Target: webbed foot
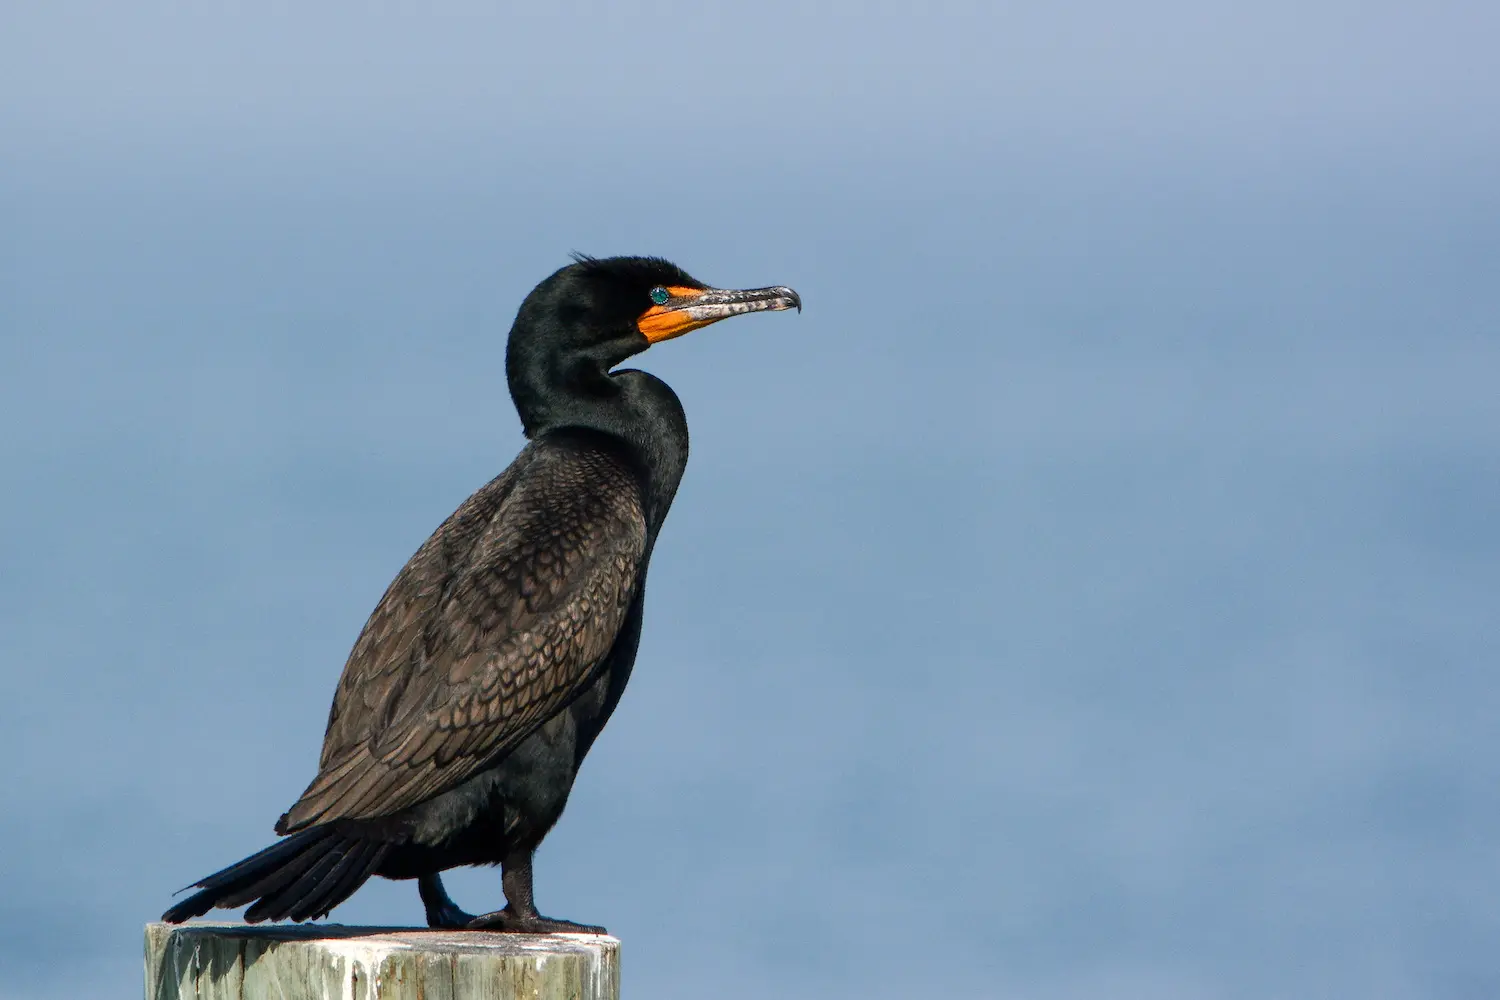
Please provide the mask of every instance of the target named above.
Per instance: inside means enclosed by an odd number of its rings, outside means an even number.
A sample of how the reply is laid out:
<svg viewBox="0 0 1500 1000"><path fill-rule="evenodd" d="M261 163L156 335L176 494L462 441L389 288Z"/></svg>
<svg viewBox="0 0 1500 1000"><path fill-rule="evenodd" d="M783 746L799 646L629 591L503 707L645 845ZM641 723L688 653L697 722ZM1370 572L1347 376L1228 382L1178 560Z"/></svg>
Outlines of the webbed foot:
<svg viewBox="0 0 1500 1000"><path fill-rule="evenodd" d="M419 893L424 905L428 927L434 929L466 929L477 918L461 909L448 895L438 874L420 876L418 883Z"/></svg>
<svg viewBox="0 0 1500 1000"><path fill-rule="evenodd" d="M534 912L529 914L518 913L508 905L505 909L470 918L466 928L473 930L484 930L511 933L540 934L563 933L608 934L604 927L544 917Z"/></svg>

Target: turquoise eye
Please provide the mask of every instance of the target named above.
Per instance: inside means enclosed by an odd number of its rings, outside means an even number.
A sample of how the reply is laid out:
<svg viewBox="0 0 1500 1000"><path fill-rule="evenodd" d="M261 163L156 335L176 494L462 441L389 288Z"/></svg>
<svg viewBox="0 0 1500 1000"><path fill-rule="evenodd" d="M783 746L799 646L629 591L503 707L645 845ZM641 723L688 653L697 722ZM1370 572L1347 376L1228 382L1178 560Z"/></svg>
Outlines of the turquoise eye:
<svg viewBox="0 0 1500 1000"><path fill-rule="evenodd" d="M657 305L663 305L669 300L670 295L666 288L658 286L650 291L650 299Z"/></svg>

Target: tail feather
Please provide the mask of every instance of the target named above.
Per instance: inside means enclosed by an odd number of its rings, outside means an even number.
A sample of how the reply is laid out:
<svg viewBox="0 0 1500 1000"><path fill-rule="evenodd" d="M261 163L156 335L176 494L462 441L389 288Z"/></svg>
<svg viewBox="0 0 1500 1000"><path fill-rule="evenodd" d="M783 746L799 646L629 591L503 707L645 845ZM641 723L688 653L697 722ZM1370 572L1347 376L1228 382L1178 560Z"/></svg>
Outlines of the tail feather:
<svg viewBox="0 0 1500 1000"><path fill-rule="evenodd" d="M374 872L390 846L382 842L340 835L326 828L310 828L287 837L273 845L194 884L200 891L164 912L162 920L177 924L215 908L234 908L259 900L245 912L245 920L252 923L267 919L303 919L323 915L358 889Z"/></svg>
<svg viewBox="0 0 1500 1000"><path fill-rule="evenodd" d="M266 896L246 911L245 918L248 922L286 919L304 901L315 894L329 874L347 854L350 847L355 845L346 842L323 854L314 865L287 886L275 893Z"/></svg>
<svg viewBox="0 0 1500 1000"><path fill-rule="evenodd" d="M355 845L321 881L316 893L305 898L290 914L291 919L298 921L318 918L326 914L350 895L369 878L388 849L386 844L373 841L364 841Z"/></svg>
<svg viewBox="0 0 1500 1000"><path fill-rule="evenodd" d="M310 845L331 835L331 831L313 828L289 836L266 848L193 884L193 888L222 888L234 883L243 882L245 877L263 873L270 868L297 855Z"/></svg>
<svg viewBox="0 0 1500 1000"><path fill-rule="evenodd" d="M231 909L240 907L278 892L300 877L323 857L328 843L324 842L317 847L306 850L277 867L260 873L261 877L222 896L216 901L215 907Z"/></svg>

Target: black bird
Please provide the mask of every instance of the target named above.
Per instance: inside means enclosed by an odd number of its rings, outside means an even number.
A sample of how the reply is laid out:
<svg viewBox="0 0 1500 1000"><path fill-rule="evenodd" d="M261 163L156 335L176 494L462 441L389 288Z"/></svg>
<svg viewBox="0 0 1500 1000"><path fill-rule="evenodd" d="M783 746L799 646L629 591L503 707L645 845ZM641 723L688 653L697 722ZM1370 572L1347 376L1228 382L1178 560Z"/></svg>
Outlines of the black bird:
<svg viewBox="0 0 1500 1000"><path fill-rule="evenodd" d="M506 360L508 386L529 442L508 469L465 501L416 552L387 589L353 647L334 695L317 775L297 802L274 824L281 841L195 884L199 891L162 915L169 923L248 904L247 922L324 916L373 875L418 880L429 926L539 933L604 929L542 917L533 903L532 854L562 812L580 764L619 701L637 655L648 561L686 465L689 434L680 401L668 385L646 372L613 368L654 344L725 318L755 311L801 308L799 295L786 286L733 291L709 288L664 259L637 257L598 259L578 256L526 296L510 332ZM459 909L445 892L439 873L453 866L500 863L506 907L475 918Z"/></svg>

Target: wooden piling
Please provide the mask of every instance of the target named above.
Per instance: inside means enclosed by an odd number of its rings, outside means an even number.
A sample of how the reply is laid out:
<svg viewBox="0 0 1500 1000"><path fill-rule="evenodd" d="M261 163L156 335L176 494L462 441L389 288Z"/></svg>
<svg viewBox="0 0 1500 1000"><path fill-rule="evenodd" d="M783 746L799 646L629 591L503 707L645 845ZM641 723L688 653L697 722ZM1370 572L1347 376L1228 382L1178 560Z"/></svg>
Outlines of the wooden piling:
<svg viewBox="0 0 1500 1000"><path fill-rule="evenodd" d="M536 936L467 931L439 931L330 925L296 926L193 923L181 925L148 923L145 936L145 1000L619 1000L619 941L613 937L577 934Z"/></svg>

